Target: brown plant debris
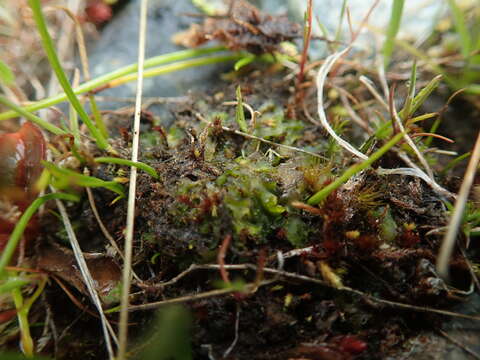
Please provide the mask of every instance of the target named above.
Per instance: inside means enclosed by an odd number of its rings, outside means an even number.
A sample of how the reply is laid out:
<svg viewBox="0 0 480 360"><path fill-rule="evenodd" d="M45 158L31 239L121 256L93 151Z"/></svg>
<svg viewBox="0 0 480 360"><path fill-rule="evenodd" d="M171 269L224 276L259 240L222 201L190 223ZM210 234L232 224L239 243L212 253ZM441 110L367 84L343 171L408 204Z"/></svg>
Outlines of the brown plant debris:
<svg viewBox="0 0 480 360"><path fill-rule="evenodd" d="M197 47L211 40L217 40L231 50L245 50L254 54L271 53L279 50L280 43L284 41L290 41L301 35L300 26L289 21L286 16L273 16L262 12L252 5L245 1L240 0L231 2L230 11L225 14L221 14L207 17L202 24L192 24L188 30L177 34L173 37L173 41L177 44L187 47Z"/></svg>

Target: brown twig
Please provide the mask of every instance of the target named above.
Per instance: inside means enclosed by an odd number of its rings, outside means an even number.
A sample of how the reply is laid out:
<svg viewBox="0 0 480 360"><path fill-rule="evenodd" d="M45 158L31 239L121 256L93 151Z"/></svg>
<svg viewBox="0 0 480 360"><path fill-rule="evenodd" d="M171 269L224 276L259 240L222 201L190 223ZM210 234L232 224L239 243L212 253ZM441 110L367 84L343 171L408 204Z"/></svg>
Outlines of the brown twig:
<svg viewBox="0 0 480 360"><path fill-rule="evenodd" d="M130 312L134 311L155 309L164 306L168 305L184 303L208 298L220 296L233 293L239 291L231 288L226 289L218 289L205 292L193 295L191 295L170 299L156 302L138 305L133 305L129 306L128 311ZM272 283L272 281L263 281L259 286L264 286ZM252 287L252 286L251 284L244 287L249 293Z"/></svg>
<svg viewBox="0 0 480 360"><path fill-rule="evenodd" d="M279 280L280 278L291 279L311 283L330 288L353 295L360 296L372 304L377 304L390 307L418 312L429 313L451 317L468 319L476 321L480 321L480 316L473 316L434 308L419 306L383 299L346 286L340 287L332 287L329 283L319 279L299 274L271 268L264 267L263 272L277 276L272 280L261 281L260 286L264 286ZM228 294L237 291L233 289L220 289L204 292L199 294L186 296L152 303L129 306L128 311L148 310L171 304L187 302ZM217 270L221 267L216 264L209 264L205 265L193 265L181 274L176 277L177 280L194 271L201 270ZM247 263L247 264L230 265L224 264L224 269L233 270L244 270L259 271L256 265ZM255 286L253 283L246 286L247 292ZM170 285L173 282L169 281Z"/></svg>

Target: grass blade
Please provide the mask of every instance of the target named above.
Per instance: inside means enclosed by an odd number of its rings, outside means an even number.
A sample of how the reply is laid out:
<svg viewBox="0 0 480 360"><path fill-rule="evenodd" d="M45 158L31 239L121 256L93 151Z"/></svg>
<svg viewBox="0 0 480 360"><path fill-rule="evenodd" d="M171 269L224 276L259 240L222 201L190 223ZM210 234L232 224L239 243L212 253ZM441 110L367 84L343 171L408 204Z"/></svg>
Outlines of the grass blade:
<svg viewBox="0 0 480 360"><path fill-rule="evenodd" d="M403 12L404 0L394 0L393 3L390 20L388 25L386 37L382 52L383 52L384 67L387 69L392 55L395 43L395 39L400 27L401 20Z"/></svg>
<svg viewBox="0 0 480 360"><path fill-rule="evenodd" d="M460 40L461 52L464 58L467 59L471 53L472 40L465 21L464 16L461 10L457 4L455 0L448 0L448 4L450 8L455 26L456 31L459 36Z"/></svg>
<svg viewBox="0 0 480 360"><path fill-rule="evenodd" d="M8 86L13 84L15 80L15 78L14 74L10 68L2 61L0 59L0 82L2 82Z"/></svg>
<svg viewBox="0 0 480 360"><path fill-rule="evenodd" d="M183 60L217 52L224 51L225 47L212 47L210 48L189 50L185 50L161 55L153 57L145 61L145 68L149 68L169 63ZM77 88L74 89L74 93L78 95L97 89L114 80L136 72L138 66L135 62L135 64L128 65L84 83ZM30 112L53 106L60 103L68 100L66 93L60 93L60 94L38 101L24 107L24 109ZM9 111L0 113L0 121L14 117L17 114L13 111Z"/></svg>
<svg viewBox="0 0 480 360"><path fill-rule="evenodd" d="M10 108L18 114L24 117L34 123L38 125L44 129L49 131L56 135L63 135L68 133L61 129L33 114L27 111L23 108L17 105L9 100L4 96L0 96L0 103Z"/></svg>
<svg viewBox="0 0 480 360"><path fill-rule="evenodd" d="M104 150L108 149L112 149L105 138L92 122L74 92L61 65L55 50L53 42L48 31L44 17L41 8L40 0L27 0L33 12L33 16L37 26L37 29L41 38L45 52L52 68L69 101L88 128L92 136L94 137L99 148Z"/></svg>
<svg viewBox="0 0 480 360"><path fill-rule="evenodd" d="M114 181L107 181L94 177L86 175L81 174L69 169L62 168L52 163L43 161L42 163L45 167L56 179L55 183L55 187L60 188L65 188L72 184L84 187L89 187L93 188L98 187L102 187L107 189L117 194L121 197L124 197L125 195L122 185Z"/></svg>
<svg viewBox="0 0 480 360"><path fill-rule="evenodd" d="M414 114L418 109L425 101L438 86L443 78L443 75L437 75L413 98L410 109L410 114ZM408 115L405 108L398 113L398 116L402 119L406 118Z"/></svg>
<svg viewBox="0 0 480 360"><path fill-rule="evenodd" d="M412 109L412 105L415 95L415 90L417 74L417 65L416 61L414 61L411 72L410 80L408 86L408 92L407 97L403 110L403 117L400 118L404 121L409 118L413 115Z"/></svg>
<svg viewBox="0 0 480 360"><path fill-rule="evenodd" d="M97 157L99 158L95 158L95 162L100 163L109 163L128 166L132 167L132 166L142 170L147 173L151 176L156 179L158 179L158 174L154 168L144 163L140 162L136 162L126 159L117 158L113 157Z"/></svg>

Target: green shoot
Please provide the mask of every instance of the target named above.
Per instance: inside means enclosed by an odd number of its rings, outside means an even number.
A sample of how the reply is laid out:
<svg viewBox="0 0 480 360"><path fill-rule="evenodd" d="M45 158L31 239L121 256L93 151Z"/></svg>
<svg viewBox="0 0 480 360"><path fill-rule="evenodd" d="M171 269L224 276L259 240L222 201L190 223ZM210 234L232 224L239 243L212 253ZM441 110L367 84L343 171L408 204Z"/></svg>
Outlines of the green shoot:
<svg viewBox="0 0 480 360"><path fill-rule="evenodd" d="M410 115L414 114L425 101L438 86L443 78L442 75L438 75L432 79L413 99L410 106L409 105ZM408 113L406 112L406 108L403 108L398 114L401 119L408 118Z"/></svg>
<svg viewBox="0 0 480 360"><path fill-rule="evenodd" d="M382 52L383 52L384 67L387 69L392 55L395 43L395 39L399 30L402 16L403 12L404 0L393 0L393 3L390 20L388 25L386 37Z"/></svg>
<svg viewBox="0 0 480 360"><path fill-rule="evenodd" d="M234 65L234 70L237 71L241 69L243 67L253 62L256 58L256 56L252 54L248 54L237 61Z"/></svg>
<svg viewBox="0 0 480 360"><path fill-rule="evenodd" d="M463 154L450 161L442 170L440 173L440 175L444 176L445 175L452 169L458 165L459 163L468 158L471 154L471 152L470 152Z"/></svg>
<svg viewBox="0 0 480 360"><path fill-rule="evenodd" d="M22 348L24 352L27 357L32 357L34 354L34 349L33 340L30 333L30 325L28 319L28 315L32 305L41 294L47 282L47 278L43 277L38 285L37 289L31 297L25 301L22 294L21 290L17 288L12 291L12 295L17 311L17 315L19 323L21 334L21 340Z"/></svg>
<svg viewBox="0 0 480 360"><path fill-rule="evenodd" d="M237 123L241 131L245 132L246 134L248 131L248 127L246 121L243 107L243 103L241 91L241 87L239 85L236 90L237 103L235 117Z"/></svg>
<svg viewBox="0 0 480 360"><path fill-rule="evenodd" d="M4 275L5 268L10 262L14 254L18 244L27 226L29 221L41 205L42 206L45 202L54 199L61 199L69 201L79 201L78 197L74 195L62 193L56 193L52 194L49 194L39 197L32 202L19 219L0 257L0 276Z"/></svg>
<svg viewBox="0 0 480 360"><path fill-rule="evenodd" d="M411 125L415 123L424 121L432 118L438 116L438 113L425 113L427 114L420 115L409 119L406 123L407 126ZM431 133L435 133L435 131L430 131Z"/></svg>
<svg viewBox="0 0 480 360"><path fill-rule="evenodd" d="M469 56L471 51L472 41L470 34L467 28L463 14L461 10L457 4L455 0L448 0L448 4L450 8L453 19L455 25L455 29L460 38L461 52L464 58L467 59Z"/></svg>
<svg viewBox="0 0 480 360"><path fill-rule="evenodd" d="M335 42L338 42L340 39L342 31L342 26L344 18L346 11L347 0L343 0L338 24L335 32L335 36L334 38ZM339 45L337 44L336 43L335 48Z"/></svg>
<svg viewBox="0 0 480 360"><path fill-rule="evenodd" d="M403 113L404 117L401 119L404 121L409 118L413 115L412 108L412 104L414 99L417 74L417 64L415 60L412 67L412 69L410 79L408 86L408 92L406 101L403 109Z"/></svg>
<svg viewBox="0 0 480 360"><path fill-rule="evenodd" d="M158 174L154 168L144 163L140 162L134 162L130 160L112 157L99 157L94 159L96 163L109 163L123 165L131 167L132 166L136 167L141 170L142 170L154 178L157 179L159 178Z"/></svg>
<svg viewBox="0 0 480 360"><path fill-rule="evenodd" d="M374 153L366 160L360 163L353 165L346 170L343 174L334 181L319 191L308 199L308 205L316 205L320 203L326 199L328 195L350 179L351 177L364 170L371 166L374 162L381 158L384 154L394 146L402 139L405 134L403 133L399 133L395 136Z"/></svg>
<svg viewBox="0 0 480 360"><path fill-rule="evenodd" d="M185 50L161 55L150 58L145 61L145 69L172 62L183 60L222 51L226 49L223 47L212 47L210 48L189 50ZM74 89L74 93L78 95L92 91L114 80L136 72L137 70L137 63L128 65L86 82ZM44 99L26 106L24 109L30 112L53 106L69 99L65 93L61 93L52 97ZM0 114L0 121L8 119L15 116L16 112L12 111L8 111ZM180 70L182 69L174 69L170 71Z"/></svg>
<svg viewBox="0 0 480 360"><path fill-rule="evenodd" d="M89 94L89 99L91 111L96 125L97 127L104 137L108 138L109 134L104 122L103 121L100 111L93 95L94 94Z"/></svg>
<svg viewBox="0 0 480 360"><path fill-rule="evenodd" d="M241 56L241 54L234 54L232 55L228 55L212 57L204 57L177 62L163 66L159 66L149 70L144 71L144 78L148 78L157 76L172 72L186 69L194 67L203 66L217 63L230 61L239 59ZM132 81L136 81L138 74L134 73L120 77L109 82L103 85L103 88L110 88L119 86Z"/></svg>
<svg viewBox="0 0 480 360"><path fill-rule="evenodd" d="M69 104L69 127L72 134L76 143L79 144L81 143L79 126L78 121L78 115L74 108L73 108L72 104Z"/></svg>
<svg viewBox="0 0 480 360"><path fill-rule="evenodd" d="M71 18L75 25L76 33L76 37L80 59L81 61L84 77L87 81L91 79L89 69L87 51L81 23L72 11L68 8L60 7L60 9L64 10L67 15ZM88 97L90 104L91 111L97 127L104 137L107 138L109 137L108 132L102 118L93 94L89 93ZM79 85L74 81L75 86Z"/></svg>
<svg viewBox="0 0 480 360"><path fill-rule="evenodd" d="M23 278L15 276L9 276L4 283L0 284L0 294L4 294L10 292L15 289L31 283L32 282Z"/></svg>
<svg viewBox="0 0 480 360"><path fill-rule="evenodd" d="M48 31L44 17L41 8L40 0L27 0L33 12L33 16L36 23L38 32L41 38L45 52L52 68L56 75L59 82L66 94L70 103L73 106L83 122L85 123L100 149L104 150L108 149L112 151L111 147L100 131L96 128L75 94L70 84L57 56L53 42Z"/></svg>
<svg viewBox="0 0 480 360"><path fill-rule="evenodd" d="M24 117L43 128L51 132L56 135L62 135L67 133L63 130L46 121L35 115L27 111L23 108L17 105L9 100L4 96L0 96L0 103L10 108L15 112Z"/></svg>
<svg viewBox="0 0 480 360"><path fill-rule="evenodd" d="M14 73L12 71L4 62L0 60L0 82L2 82L8 86L12 85L14 83L15 79Z"/></svg>
<svg viewBox="0 0 480 360"><path fill-rule="evenodd" d="M207 15L212 16L217 15L217 10L215 6L211 4L211 2L207 0L192 0L192 4L198 8L201 12Z"/></svg>
<svg viewBox="0 0 480 360"><path fill-rule="evenodd" d="M93 188L98 187L102 187L107 189L117 194L121 197L125 196L124 190L122 185L114 181L107 181L94 177L86 175L81 174L69 169L59 167L52 163L47 162L43 161L42 163L53 176L54 178L53 182L53 186L59 189L66 188L71 185L75 185L83 187L89 187Z"/></svg>

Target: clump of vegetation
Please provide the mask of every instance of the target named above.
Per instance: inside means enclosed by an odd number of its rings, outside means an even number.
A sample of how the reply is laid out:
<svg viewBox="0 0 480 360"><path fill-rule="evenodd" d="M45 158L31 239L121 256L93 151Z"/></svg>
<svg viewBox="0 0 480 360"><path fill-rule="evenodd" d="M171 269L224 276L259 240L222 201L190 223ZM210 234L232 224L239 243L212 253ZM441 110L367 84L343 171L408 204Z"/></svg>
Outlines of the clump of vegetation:
<svg viewBox="0 0 480 360"><path fill-rule="evenodd" d="M475 265L469 260L468 241L479 233L480 211L474 199L466 201L470 184L465 180L466 195L454 204L456 189L452 169L468 157L441 150L448 137L437 133L446 109L426 113L423 108L438 89L442 78L423 72L423 64L414 62L398 83L391 73L364 71L356 59L342 63L352 45L329 55L321 65L306 64L312 24L312 2L308 6L303 40L306 47L299 58L285 54L284 40L294 41L300 31L284 18L271 17L241 0L225 14L211 14L201 27L193 27L188 34L200 43L213 36L235 52L217 55L224 47L187 50L146 59L144 76L156 76L167 72L225 61L236 62L227 80L205 94L192 93L184 103L167 104L176 121L168 125L137 103L135 118L143 121L141 136L130 127L130 112L114 124L97 109L94 94L82 99L81 94L123 84L143 76L136 63L73 88L59 62L38 0L29 1L48 60L65 93L21 107L2 95L0 103L11 109L0 114L1 121L19 114L29 120L19 131L0 135L0 197L0 295L0 343L11 350L19 337L26 357L39 353L59 357L115 358L117 313L131 312L132 332L137 338L129 343L129 356L153 359L158 353L183 360L202 357L250 359L254 348L256 358L352 359L394 356L408 345L407 340L445 321L445 317L470 317L447 309L468 298L468 283L478 284ZM468 245L459 244L450 264L451 283L439 276L435 264L449 218L460 211L460 236ZM383 52L385 69L396 69L395 44L404 1L395 1ZM69 123L53 124L30 113L67 100L70 104ZM456 2L449 1L465 60L476 50ZM134 285L125 304L121 297L129 282L121 279L122 267L128 279L131 266ZM0 62L0 74L5 86L13 86L13 72ZM164 308L155 321L150 320L153 309L180 302L189 308ZM122 240L131 228L133 255ZM291 74L291 59L300 62L300 74ZM470 167L477 168L479 150L473 149ZM83 102L89 100L93 114L87 114ZM126 347L125 337L120 337L118 348ZM461 86L472 79L466 71ZM127 325L121 315L119 329ZM79 127L77 114L87 128ZM73 318L79 319L75 326L69 326ZM50 133L47 139L38 127ZM154 329L144 338L147 327ZM121 349L118 358L127 357ZM309 69L320 66L316 74Z"/></svg>

